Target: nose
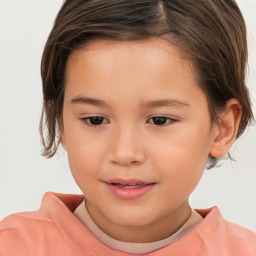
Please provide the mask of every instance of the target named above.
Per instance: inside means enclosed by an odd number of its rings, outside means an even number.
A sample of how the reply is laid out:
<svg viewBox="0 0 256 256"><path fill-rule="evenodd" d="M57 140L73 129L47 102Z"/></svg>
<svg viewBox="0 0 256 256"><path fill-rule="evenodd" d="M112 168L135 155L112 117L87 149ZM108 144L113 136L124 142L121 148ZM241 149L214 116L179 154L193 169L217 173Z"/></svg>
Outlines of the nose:
<svg viewBox="0 0 256 256"><path fill-rule="evenodd" d="M114 164L116 164L124 166L137 165L143 163L145 160L145 153L143 149L142 139L139 133L134 130L135 129L130 129L126 127L127 128L119 129L120 130L113 132L115 133L113 137L111 150L109 156L110 161Z"/></svg>

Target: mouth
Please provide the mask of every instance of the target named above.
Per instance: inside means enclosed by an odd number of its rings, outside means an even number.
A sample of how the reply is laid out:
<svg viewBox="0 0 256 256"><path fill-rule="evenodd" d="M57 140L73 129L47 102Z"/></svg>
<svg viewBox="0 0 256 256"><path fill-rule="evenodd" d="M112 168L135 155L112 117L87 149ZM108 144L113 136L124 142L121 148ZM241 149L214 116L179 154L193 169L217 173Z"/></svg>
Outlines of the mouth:
<svg viewBox="0 0 256 256"><path fill-rule="evenodd" d="M123 188L132 189L141 187L146 186L151 184L143 184L145 183L141 184L126 184L122 185L124 184L115 183L111 183L111 185L117 186L121 188Z"/></svg>
<svg viewBox="0 0 256 256"><path fill-rule="evenodd" d="M150 191L151 191L154 186L157 183L151 182L147 182L138 180L134 180L112 179L114 180L109 180L105 182L109 190L112 194L120 199L125 200L130 200L138 198L146 194Z"/></svg>
<svg viewBox="0 0 256 256"><path fill-rule="evenodd" d="M135 188L149 185L154 184L156 183L151 182L147 182L139 180L133 179L126 180L124 179L113 179L111 180L106 181L106 183L116 186L127 188Z"/></svg>

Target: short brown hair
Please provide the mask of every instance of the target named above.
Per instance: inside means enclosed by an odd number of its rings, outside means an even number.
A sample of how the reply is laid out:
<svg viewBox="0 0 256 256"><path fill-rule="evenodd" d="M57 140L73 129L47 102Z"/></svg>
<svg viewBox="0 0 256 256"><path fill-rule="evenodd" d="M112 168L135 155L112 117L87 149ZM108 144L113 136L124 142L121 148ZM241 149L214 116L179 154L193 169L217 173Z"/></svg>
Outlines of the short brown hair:
<svg viewBox="0 0 256 256"><path fill-rule="evenodd" d="M250 121L253 117L247 88L245 84L245 73L247 61L247 47L245 23L239 8L234 0L107 0L66 0L58 13L53 27L45 46L42 58L41 69L44 102L40 124L40 132L44 148L43 155L51 158L56 152L60 142L60 131L62 120L62 111L64 95L65 73L66 63L71 52L93 40L105 39L118 40L143 40L155 37L161 37L167 39L192 59L197 76L199 85L206 95L212 120L218 123L218 113L230 98L236 98L241 104L243 111L237 137L241 135ZM213 159L212 166L217 162Z"/></svg>

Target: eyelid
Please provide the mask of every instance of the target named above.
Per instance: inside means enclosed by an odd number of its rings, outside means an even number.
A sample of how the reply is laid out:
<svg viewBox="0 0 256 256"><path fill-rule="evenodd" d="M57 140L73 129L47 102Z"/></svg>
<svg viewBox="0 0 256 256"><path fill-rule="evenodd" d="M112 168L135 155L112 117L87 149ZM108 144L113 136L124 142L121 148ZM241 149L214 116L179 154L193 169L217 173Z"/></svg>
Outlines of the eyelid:
<svg viewBox="0 0 256 256"><path fill-rule="evenodd" d="M178 121L178 119L173 117L162 115L154 115L147 119L147 123L148 122L153 125L159 127L163 127L171 125L176 122ZM154 119L152 118L166 118L164 119L168 120L168 122L162 125L158 125L153 123L154 122L150 122L150 120Z"/></svg>
<svg viewBox="0 0 256 256"><path fill-rule="evenodd" d="M109 123L109 120L105 117L101 115L91 115L89 116L81 117L80 120L83 124L88 125L86 126L97 128L105 124ZM102 119L106 121L102 121L104 122L99 124L98 125L94 124L92 124L87 120L90 120L90 118L94 118L95 117L104 118Z"/></svg>

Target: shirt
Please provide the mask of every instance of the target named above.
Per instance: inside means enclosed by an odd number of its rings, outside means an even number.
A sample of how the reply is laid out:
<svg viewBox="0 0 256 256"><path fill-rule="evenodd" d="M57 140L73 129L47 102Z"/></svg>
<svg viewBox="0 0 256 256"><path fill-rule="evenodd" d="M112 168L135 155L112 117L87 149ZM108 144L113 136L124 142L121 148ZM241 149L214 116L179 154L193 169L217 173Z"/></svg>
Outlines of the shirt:
<svg viewBox="0 0 256 256"><path fill-rule="evenodd" d="M113 249L100 242L74 214L75 209L81 204L84 199L84 195L67 195L47 192L44 197L39 211L18 213L9 216L0 222L0 256L61 256L94 256L98 255L115 256L123 256L134 255ZM216 206L208 209L195 209L204 219L185 235L174 242L153 252L148 253L143 255L152 256L161 256L165 255L172 256L256 256L256 234L249 230L224 219Z"/></svg>

